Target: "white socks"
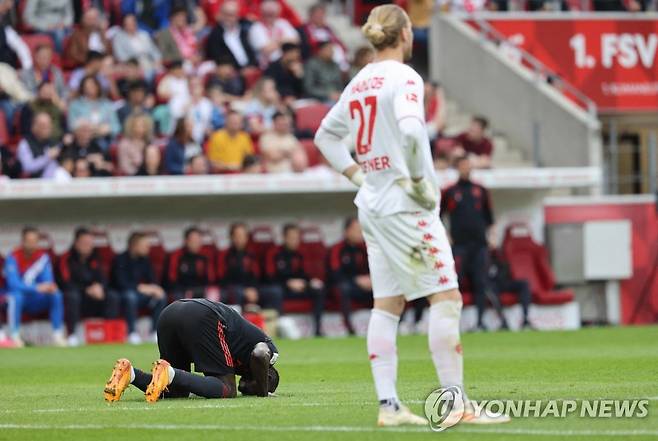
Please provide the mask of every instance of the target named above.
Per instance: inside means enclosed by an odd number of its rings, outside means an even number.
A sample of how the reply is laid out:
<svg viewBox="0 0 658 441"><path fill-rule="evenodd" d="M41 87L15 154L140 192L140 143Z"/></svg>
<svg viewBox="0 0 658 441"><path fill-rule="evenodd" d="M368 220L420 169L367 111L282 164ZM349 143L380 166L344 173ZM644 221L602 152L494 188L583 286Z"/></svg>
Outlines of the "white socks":
<svg viewBox="0 0 658 441"><path fill-rule="evenodd" d="M135 378L135 372L133 367L131 365L130 374L130 383L132 384L134 382Z"/></svg>
<svg viewBox="0 0 658 441"><path fill-rule="evenodd" d="M378 400L382 406L389 406L396 407L398 402L398 397L396 387L397 372L398 360L396 342L398 326L400 317L382 310L373 309L371 315L368 328L367 339L367 347Z"/></svg>
<svg viewBox="0 0 658 441"><path fill-rule="evenodd" d="M466 399L463 387L463 357L459 331L462 302L454 300L444 300L436 303L430 307L428 340L430 352L442 387L459 386Z"/></svg>

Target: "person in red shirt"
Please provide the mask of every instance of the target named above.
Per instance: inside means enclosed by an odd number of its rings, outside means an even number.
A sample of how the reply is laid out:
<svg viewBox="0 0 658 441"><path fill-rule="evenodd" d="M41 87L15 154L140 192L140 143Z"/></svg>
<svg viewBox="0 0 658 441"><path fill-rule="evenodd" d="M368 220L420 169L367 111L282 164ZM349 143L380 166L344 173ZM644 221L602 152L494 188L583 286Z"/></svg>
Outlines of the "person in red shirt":
<svg viewBox="0 0 658 441"><path fill-rule="evenodd" d="M479 116L475 116L472 120L469 129L465 132L459 135L455 140L455 147L451 153L452 159L466 155L469 157L474 168L491 168L491 158L493 151L493 145L491 141L484 133L488 127L488 121L485 117Z"/></svg>

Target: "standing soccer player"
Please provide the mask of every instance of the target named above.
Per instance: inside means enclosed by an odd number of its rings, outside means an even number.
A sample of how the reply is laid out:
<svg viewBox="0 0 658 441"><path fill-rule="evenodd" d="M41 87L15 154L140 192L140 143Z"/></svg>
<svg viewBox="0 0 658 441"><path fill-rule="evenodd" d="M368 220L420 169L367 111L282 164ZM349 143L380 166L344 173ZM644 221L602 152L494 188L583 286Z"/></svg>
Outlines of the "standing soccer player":
<svg viewBox="0 0 658 441"><path fill-rule="evenodd" d="M410 20L402 9L394 5L383 5L373 9L362 31L376 50L375 60L363 68L344 90L339 100L324 119L315 137L315 142L332 166L360 188L355 200L368 250L368 258L372 279L374 303L367 335L367 347L376 390L380 405L378 425L427 424L425 419L414 414L400 403L396 389L397 367L398 363L396 341L399 320L407 301L426 297L430 304L429 331L429 346L438 377L443 387L456 386L463 390L463 365L459 331L462 302L449 242L437 209L438 187L425 126L423 102L423 80L414 70L403 63L411 57L413 39ZM343 140L348 136L355 143L358 165L352 158ZM463 421L488 422L473 415L472 406L467 405Z"/></svg>

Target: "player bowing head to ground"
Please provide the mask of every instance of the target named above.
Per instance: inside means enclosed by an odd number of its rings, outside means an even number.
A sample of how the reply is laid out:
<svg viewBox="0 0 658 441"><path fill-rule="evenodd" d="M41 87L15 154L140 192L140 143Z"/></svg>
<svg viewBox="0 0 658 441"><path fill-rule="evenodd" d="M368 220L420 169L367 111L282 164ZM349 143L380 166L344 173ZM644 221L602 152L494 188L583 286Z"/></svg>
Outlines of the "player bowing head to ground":
<svg viewBox="0 0 658 441"><path fill-rule="evenodd" d="M148 402L155 402L162 396L166 398L187 398L191 393L206 398L232 398L236 396L235 374L241 376L237 389L244 395L266 396L276 390L280 377L273 366L278 356L277 349L269 337L234 310L224 304L204 299L183 299L173 303L163 310L157 325L157 333L160 359L154 362L151 375L133 367L128 359L118 359L104 390L105 400L111 402L118 401L127 387L132 384L144 392ZM190 372L192 362L196 371L205 374L201 376Z"/></svg>
<svg viewBox="0 0 658 441"><path fill-rule="evenodd" d="M451 248L437 210L438 186L427 136L423 103L423 79L410 67L402 63L411 57L413 41L410 19L402 9L394 5L382 5L372 10L362 30L377 52L374 61L363 68L346 87L339 100L324 119L315 137L315 142L332 166L360 187L355 200L367 247L373 289L374 303L367 334L367 347L376 391L380 405L378 425L427 424L425 419L412 413L400 403L396 388L398 362L396 340L399 320L407 301L426 297L430 304L429 331L429 349L442 387L457 386L463 390L463 367L459 328L462 305ZM344 139L354 143L357 162L352 159ZM466 406L465 420L475 421L471 406Z"/></svg>

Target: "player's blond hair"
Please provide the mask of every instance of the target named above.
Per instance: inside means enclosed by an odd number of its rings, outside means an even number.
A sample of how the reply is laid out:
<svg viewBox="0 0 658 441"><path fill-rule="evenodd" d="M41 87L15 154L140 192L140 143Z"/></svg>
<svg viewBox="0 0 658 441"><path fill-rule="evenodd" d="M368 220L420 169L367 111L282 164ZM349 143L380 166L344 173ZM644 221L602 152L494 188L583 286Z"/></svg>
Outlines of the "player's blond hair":
<svg viewBox="0 0 658 441"><path fill-rule="evenodd" d="M409 18L405 11L397 5L391 4L387 4L378 6L371 10L367 22L362 26L362 31L366 38L378 51L389 47L395 47L398 45L401 32L409 23Z"/></svg>

